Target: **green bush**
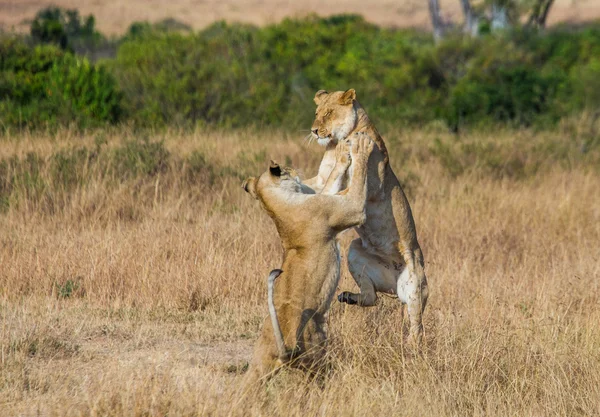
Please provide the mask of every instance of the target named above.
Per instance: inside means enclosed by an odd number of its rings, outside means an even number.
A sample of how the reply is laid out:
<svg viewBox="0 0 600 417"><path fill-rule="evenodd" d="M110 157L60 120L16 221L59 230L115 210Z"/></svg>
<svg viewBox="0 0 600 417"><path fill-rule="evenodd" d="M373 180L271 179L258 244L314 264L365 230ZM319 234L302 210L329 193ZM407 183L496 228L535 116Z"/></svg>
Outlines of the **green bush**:
<svg viewBox="0 0 600 417"><path fill-rule="evenodd" d="M146 21L132 23L123 38L122 41L144 38L156 33L175 32L191 32L191 26L172 18L167 18L155 23L150 23Z"/></svg>
<svg viewBox="0 0 600 417"><path fill-rule="evenodd" d="M121 116L123 110L121 104L122 94L118 89L114 79L103 66L93 65L86 59L79 58L68 54L56 61L49 72L48 84L51 98L62 110L64 120L77 120L81 124L94 124L94 122L117 122Z"/></svg>
<svg viewBox="0 0 600 417"><path fill-rule="evenodd" d="M225 126L270 125L305 126L310 123L312 100L315 91L321 88L340 89L350 86L361 86L360 96L366 106L382 108L387 118L402 117L412 120L422 120L421 110L429 118L434 117L433 104L443 96L443 90L435 91L430 87L440 87L444 80L434 59L432 42L416 35L379 29L356 16L340 16L327 19L313 17L302 20L287 19L279 24L260 29L244 25L215 24L195 35L141 30L122 44L111 67L125 93L137 119L154 125L171 124L204 124Z"/></svg>
<svg viewBox="0 0 600 417"><path fill-rule="evenodd" d="M259 29L243 25L216 24L194 35L188 35L141 29L121 46L112 68L132 106L131 111L139 121L155 125L174 124L203 124L225 126L266 125L307 126L311 123L314 91L323 88L332 90L353 87L358 90L360 102L385 123L425 123L442 118L452 130L462 126L497 124L551 126L564 116L596 104L594 93L581 94L582 82L596 82L595 55L600 53L600 30L558 31L545 34L518 31L495 37L490 35L475 39L452 37L435 46L428 36L414 32L382 29L368 23L358 16L346 15L326 18L287 19L278 24Z"/></svg>
<svg viewBox="0 0 600 417"><path fill-rule="evenodd" d="M122 96L112 75L108 73L104 67L92 64L85 58L80 58L50 45L39 45L31 48L21 40L13 37L0 39L0 123L5 127L35 127L74 124L83 127L116 122L123 116Z"/></svg>
<svg viewBox="0 0 600 417"><path fill-rule="evenodd" d="M531 125L542 115L551 112L552 98L565 75L560 73L540 70L533 62L532 54L518 49L512 42L502 42L497 45L486 42L484 46L489 49L487 54L482 53L471 59L465 74L450 89L446 107L446 119L449 125L454 128L462 124L474 124L488 121L497 122L509 122L519 125Z"/></svg>
<svg viewBox="0 0 600 417"><path fill-rule="evenodd" d="M120 48L112 68L131 106L131 111L141 123L154 125L202 123L232 126L251 124L254 118L280 121L275 104L282 98L276 91L266 91L273 86L267 66L257 65L256 52L256 29L239 26L214 25L200 35L185 36L177 33L151 32L148 36L125 42Z"/></svg>
<svg viewBox="0 0 600 417"><path fill-rule="evenodd" d="M600 107L599 86L600 27L598 23L582 28L559 27L542 33L522 30L483 35L476 39L454 35L435 45L430 35L413 31L384 29L368 23L361 16L343 15L324 18L285 19L280 23L260 28L247 25L218 23L195 33L177 21L169 20L153 24L142 22L133 24L119 43L116 57L96 65L53 46L31 46L16 39L0 40L0 122L6 126L41 126L73 123L84 127L130 119L140 126L284 126L290 129L305 128L311 124L314 92L320 89L337 90L353 87L376 123L393 124L424 124L441 120L454 131L464 126L507 124L513 126L553 127L560 120L583 111L594 111ZM37 42L45 42L74 44L76 39L101 39L94 28L93 17L83 21L76 12L48 8L39 14L32 26L32 37Z"/></svg>
<svg viewBox="0 0 600 417"><path fill-rule="evenodd" d="M65 50L71 51L75 50L79 51L96 46L105 40L103 36L95 29L95 19L92 14L86 18L82 18L77 10L73 9L65 9L57 7L49 7L39 11L36 15L32 23L30 30L31 38L38 43L47 43L54 44Z"/></svg>

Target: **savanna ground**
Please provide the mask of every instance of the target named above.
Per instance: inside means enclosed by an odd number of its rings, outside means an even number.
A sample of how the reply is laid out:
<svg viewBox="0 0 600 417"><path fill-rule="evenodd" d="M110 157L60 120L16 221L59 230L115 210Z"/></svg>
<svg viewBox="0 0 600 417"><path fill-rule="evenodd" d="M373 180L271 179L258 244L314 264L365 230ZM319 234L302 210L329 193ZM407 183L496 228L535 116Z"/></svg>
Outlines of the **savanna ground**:
<svg viewBox="0 0 600 417"><path fill-rule="evenodd" d="M169 132L144 135L123 129L83 134L68 130L53 134L19 134L3 138L0 148L0 201L0 415L88 416L229 415L600 415L600 150L575 128L547 134L524 131L466 135L458 138L434 129L385 132L393 166L407 189L425 256L431 296L425 315L425 343L421 356L405 348L406 327L398 300L383 296L373 309L331 304L329 365L322 381L310 381L299 371L281 371L265 388L243 394L241 380L266 313L266 276L280 263L281 249L272 221L240 187L243 177L264 171L270 157L303 168L308 176L316 171L322 148L301 142L302 133L254 132ZM339 290L356 290L352 278L344 269ZM352 230L340 238L344 249L352 238Z"/></svg>
<svg viewBox="0 0 600 417"><path fill-rule="evenodd" d="M260 25L276 23L287 17L298 17L313 13L325 16L346 13L354 13L362 15L367 20L378 25L400 27L430 28L430 19L427 0L373 0L369 1L355 0L307 0L301 1L265 0L114 0L9 0L0 2L0 29L8 30L29 31L29 22L38 10L51 5L78 9L83 15L92 14L96 17L98 30L109 35L122 35L132 22L146 20L154 22L167 18L174 18L196 29L203 28L218 20L225 20L229 22L242 22ZM589 21L600 17L600 4L595 0L556 0L548 17L548 23ZM462 21L462 14L459 0L440 0L443 17L456 22Z"/></svg>

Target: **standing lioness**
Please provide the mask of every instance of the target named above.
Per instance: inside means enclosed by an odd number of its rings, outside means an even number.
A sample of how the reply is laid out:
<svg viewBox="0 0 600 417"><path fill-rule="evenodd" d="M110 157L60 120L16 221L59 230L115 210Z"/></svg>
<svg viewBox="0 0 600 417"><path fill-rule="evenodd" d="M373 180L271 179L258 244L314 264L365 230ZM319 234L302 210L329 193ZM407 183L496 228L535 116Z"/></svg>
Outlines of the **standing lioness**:
<svg viewBox="0 0 600 417"><path fill-rule="evenodd" d="M273 162L267 171L258 178L250 178L244 182L243 188L259 201L276 225L284 251L282 269L273 271L269 277L269 303L271 319L264 322L261 335L257 343L249 372L250 381L266 375L284 362L294 359L294 364L309 367L324 354L326 339L326 316L340 277L340 256L336 237L338 233L348 228L360 225L365 220L366 176L367 161L374 146L373 142L364 135L356 135L351 146L351 155L355 174L345 195L305 194L305 189L292 169L282 167ZM336 174L343 175L349 164L346 147L341 145L333 155L339 169L334 170ZM273 292L273 285L276 278L278 284Z"/></svg>
<svg viewBox="0 0 600 417"><path fill-rule="evenodd" d="M428 295L423 256L418 240L411 209L399 182L390 165L385 143L357 100L355 90L331 92L321 90L316 93L314 100L317 105L315 120L311 129L314 137L326 150L317 176L303 182L318 192L324 185L335 165L335 144L358 132L366 133L376 142L376 148L369 160L367 177L368 191L366 210L367 218L364 224L356 229L360 237L351 243L348 254L348 267L360 290L360 294L344 292L338 296L339 301L364 306L374 306L376 301L376 292L396 293L401 301L407 304L411 327L411 341L419 343L422 335L422 313L425 307ZM348 170L351 177L354 166Z"/></svg>

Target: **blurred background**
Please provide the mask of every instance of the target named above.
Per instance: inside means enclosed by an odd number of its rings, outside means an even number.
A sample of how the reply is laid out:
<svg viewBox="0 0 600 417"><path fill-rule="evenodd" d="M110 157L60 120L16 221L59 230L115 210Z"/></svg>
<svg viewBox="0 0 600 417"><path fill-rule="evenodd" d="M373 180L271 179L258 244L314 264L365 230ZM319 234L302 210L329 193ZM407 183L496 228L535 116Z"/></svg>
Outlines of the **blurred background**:
<svg viewBox="0 0 600 417"><path fill-rule="evenodd" d="M324 16L349 13L362 15L369 22L386 27L431 29L431 18L429 10L429 0L377 0L371 1L349 0L323 1L309 0L299 1L267 0L175 0L171 1L157 0L144 1L140 0L121 1L117 0L60 0L56 1L30 0L25 1L11 0L0 3L1 23L4 29L15 28L28 31L28 21L41 9L54 5L69 9L77 9L83 14L96 16L98 28L101 32L110 35L122 35L133 22L140 21L156 22L166 18L173 18L195 29L202 29L218 20L264 25L277 23L286 18L302 17L312 13ZM560 22L580 23L600 17L600 4L593 0L553 0L548 13L547 22L550 26ZM439 6L444 18L459 23L463 18L463 2L459 0L439 0ZM521 14L526 14L536 7L536 1L532 0L501 1L495 3L501 6L518 7ZM483 5L481 1L471 2L471 6L478 9L491 8L492 2Z"/></svg>
<svg viewBox="0 0 600 417"><path fill-rule="evenodd" d="M585 113L593 125L600 100L600 2L591 0L424 0L363 2L350 0L332 2L238 1L78 1L67 0L50 3L44 1L0 2L2 73L0 81L0 122L3 129L63 125L90 127L125 122L146 126L282 127L293 129L310 126L312 98L317 89L357 89L359 99L380 124L406 125L442 125L456 133L460 128L495 126L553 128L566 118Z"/></svg>

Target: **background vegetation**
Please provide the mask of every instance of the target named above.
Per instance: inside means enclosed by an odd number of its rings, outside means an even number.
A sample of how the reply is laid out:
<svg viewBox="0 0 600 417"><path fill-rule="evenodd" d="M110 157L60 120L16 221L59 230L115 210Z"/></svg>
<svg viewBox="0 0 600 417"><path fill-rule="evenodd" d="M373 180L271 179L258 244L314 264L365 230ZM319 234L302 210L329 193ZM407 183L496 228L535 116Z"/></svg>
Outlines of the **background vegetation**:
<svg viewBox="0 0 600 417"><path fill-rule="evenodd" d="M135 23L122 38L108 40L96 31L93 17L82 18L74 11L50 9L39 12L31 27L31 36L21 40L6 34L0 41L0 120L5 130L14 127L42 127L75 124L82 127L128 122L140 126L211 126L215 127L278 126L294 129L310 125L313 92L322 88L333 90L356 87L361 101L379 122L398 125L423 125L440 121L453 131L466 126L477 127L502 124L551 128L563 118L584 112L596 112L600 104L600 24L590 24L581 28L557 27L547 31L519 29L482 35L476 38L449 34L436 44L428 34L405 30L382 29L352 15L323 18L287 19L280 23L260 28L246 25L217 23L199 32L191 32L188 27L170 19L157 24ZM115 56L96 60L103 55Z"/></svg>

